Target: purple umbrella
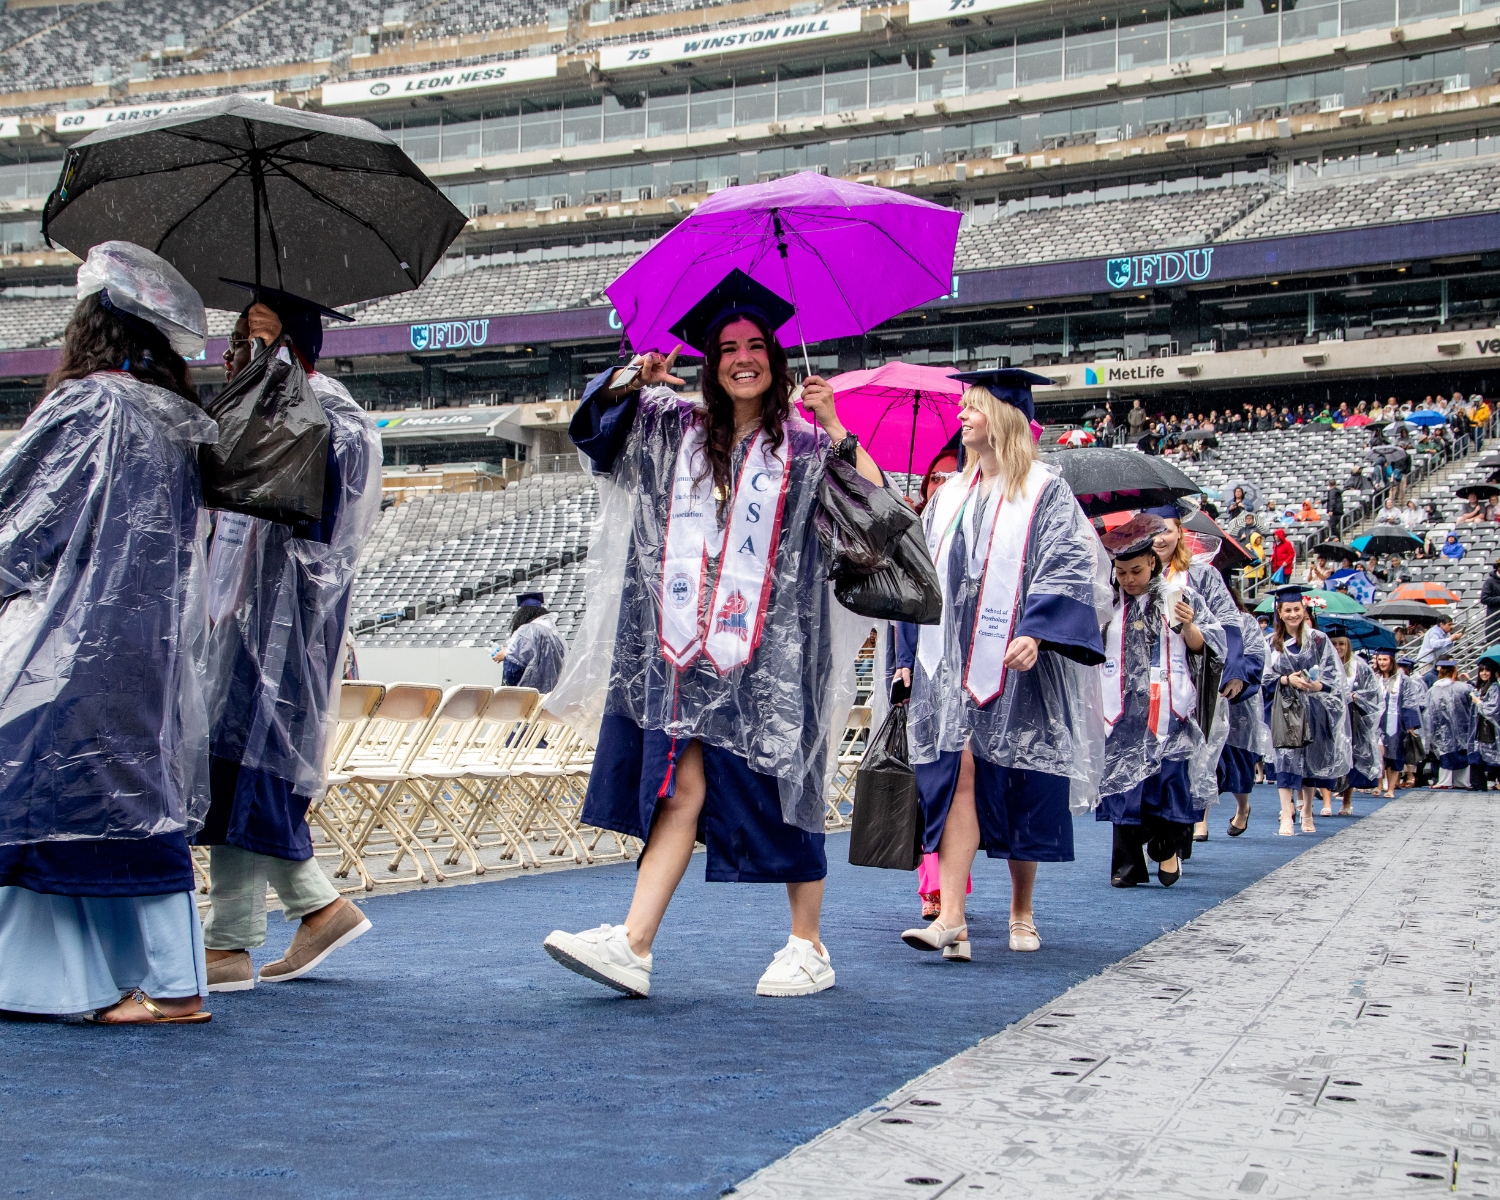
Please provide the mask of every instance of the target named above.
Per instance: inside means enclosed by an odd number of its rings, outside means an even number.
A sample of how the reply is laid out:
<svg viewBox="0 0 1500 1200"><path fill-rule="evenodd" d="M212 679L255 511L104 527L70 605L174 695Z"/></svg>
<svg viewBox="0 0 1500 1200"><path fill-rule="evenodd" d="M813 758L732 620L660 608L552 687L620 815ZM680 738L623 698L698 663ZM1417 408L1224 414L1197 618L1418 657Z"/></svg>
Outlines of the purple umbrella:
<svg viewBox="0 0 1500 1200"><path fill-rule="evenodd" d="M769 183L728 188L708 198L606 288L634 349L669 351L679 342L668 330L731 270L737 268L792 302L798 313L782 328L802 344L806 366L806 342L861 335L894 315L950 292L960 213L905 194L804 172Z"/></svg>

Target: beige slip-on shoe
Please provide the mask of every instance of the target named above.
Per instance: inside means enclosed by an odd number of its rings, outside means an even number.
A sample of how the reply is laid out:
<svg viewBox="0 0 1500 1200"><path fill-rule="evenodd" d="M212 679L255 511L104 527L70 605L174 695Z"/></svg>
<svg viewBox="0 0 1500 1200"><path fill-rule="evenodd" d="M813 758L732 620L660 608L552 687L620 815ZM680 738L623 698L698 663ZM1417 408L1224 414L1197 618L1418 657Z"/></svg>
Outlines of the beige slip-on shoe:
<svg viewBox="0 0 1500 1200"><path fill-rule="evenodd" d="M254 989L255 977L250 955L247 950L239 950L227 958L207 962L207 985L209 993L230 992Z"/></svg>
<svg viewBox="0 0 1500 1200"><path fill-rule="evenodd" d="M304 921L300 924L284 957L261 968L258 978L261 983L277 983L299 978L314 969L335 951L347 945L370 930L371 924L354 902L342 898L339 909L315 934Z"/></svg>

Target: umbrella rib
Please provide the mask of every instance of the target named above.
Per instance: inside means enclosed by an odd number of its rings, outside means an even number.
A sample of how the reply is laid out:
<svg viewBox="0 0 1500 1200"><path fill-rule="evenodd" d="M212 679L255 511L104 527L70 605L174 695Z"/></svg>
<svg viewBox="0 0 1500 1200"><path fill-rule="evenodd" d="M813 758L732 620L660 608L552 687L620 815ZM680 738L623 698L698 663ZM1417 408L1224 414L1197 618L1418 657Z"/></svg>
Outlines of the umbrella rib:
<svg viewBox="0 0 1500 1200"><path fill-rule="evenodd" d="M293 174L286 174L282 176L304 190L309 196L335 210L366 229L375 236L398 263L404 262L400 254L377 228L367 220L352 212L336 202L316 192Z"/></svg>
<svg viewBox="0 0 1500 1200"><path fill-rule="evenodd" d="M227 176L216 185L194 206L173 222L157 241L153 252L160 253L166 241L193 213L201 210L216 194L235 180L243 176L246 168L242 165Z"/></svg>

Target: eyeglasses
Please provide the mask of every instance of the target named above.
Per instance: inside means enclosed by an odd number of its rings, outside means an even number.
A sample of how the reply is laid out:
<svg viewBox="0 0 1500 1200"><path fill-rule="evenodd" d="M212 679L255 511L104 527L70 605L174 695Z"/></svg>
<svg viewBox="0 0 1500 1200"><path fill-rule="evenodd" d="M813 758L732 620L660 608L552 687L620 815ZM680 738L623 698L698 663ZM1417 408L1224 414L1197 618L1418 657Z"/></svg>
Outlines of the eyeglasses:
<svg viewBox="0 0 1500 1200"><path fill-rule="evenodd" d="M251 345L251 340L231 337L222 356L227 360L235 357L240 353L248 350Z"/></svg>

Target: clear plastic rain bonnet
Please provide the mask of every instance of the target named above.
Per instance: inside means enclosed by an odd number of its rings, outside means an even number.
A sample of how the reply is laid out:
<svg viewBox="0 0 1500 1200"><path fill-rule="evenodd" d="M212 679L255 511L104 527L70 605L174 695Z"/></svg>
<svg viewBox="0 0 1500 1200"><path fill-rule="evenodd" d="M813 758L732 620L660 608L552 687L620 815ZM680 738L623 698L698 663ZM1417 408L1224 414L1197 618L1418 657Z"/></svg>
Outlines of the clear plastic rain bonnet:
<svg viewBox="0 0 1500 1200"><path fill-rule="evenodd" d="M110 307L150 323L164 335L173 349L184 358L194 358L203 351L206 340L206 310L199 294L172 264L150 251L131 242L114 240L94 245L77 274L78 299L100 292Z"/></svg>

